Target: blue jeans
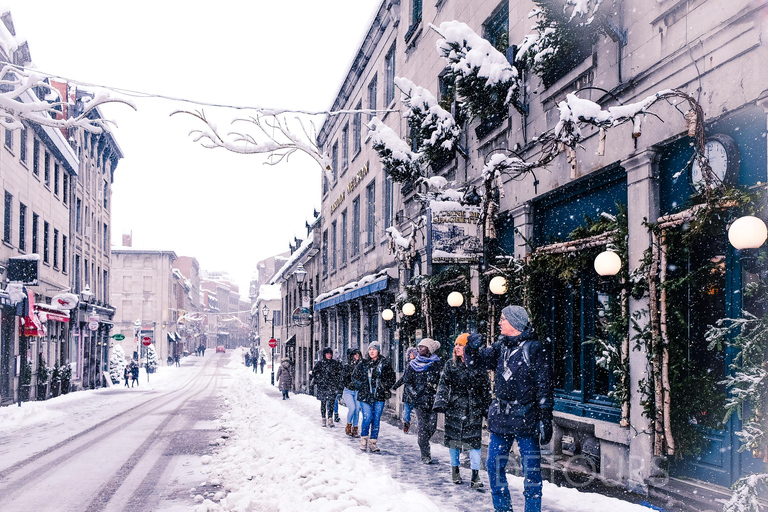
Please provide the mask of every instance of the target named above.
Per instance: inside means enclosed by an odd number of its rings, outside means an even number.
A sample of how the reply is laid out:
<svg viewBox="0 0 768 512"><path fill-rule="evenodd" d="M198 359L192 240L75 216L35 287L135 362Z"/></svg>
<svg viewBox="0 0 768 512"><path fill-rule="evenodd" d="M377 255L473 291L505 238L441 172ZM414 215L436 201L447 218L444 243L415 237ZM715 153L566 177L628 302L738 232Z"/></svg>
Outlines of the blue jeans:
<svg viewBox="0 0 768 512"><path fill-rule="evenodd" d="M469 449L470 463L470 468L473 470L479 470L481 466L481 449ZM459 466L460 462L460 456L461 450L452 448L449 449L450 455L451 466Z"/></svg>
<svg viewBox="0 0 768 512"><path fill-rule="evenodd" d="M358 391L344 388L343 393L343 399L348 408L347 419L347 423L356 427L359 421L359 417L361 410L361 403L357 399Z"/></svg>
<svg viewBox="0 0 768 512"><path fill-rule="evenodd" d="M405 403L404 401L403 408L403 422L406 423L410 423L411 419L412 407L410 403Z"/></svg>
<svg viewBox="0 0 768 512"><path fill-rule="evenodd" d="M364 437L369 436L370 431L370 439L377 439L379 432L380 422L385 402L383 401L378 401L373 405L364 402L360 402L363 416L361 430L361 436Z"/></svg>
<svg viewBox="0 0 768 512"><path fill-rule="evenodd" d="M336 395L333 406L333 412L334 416L338 416L339 399L341 395Z"/></svg>
<svg viewBox="0 0 768 512"><path fill-rule="evenodd" d="M506 468L513 442L517 440L522 459L522 466L524 482L525 512L541 512L542 485L540 448L537 439L530 435L507 435L491 433L488 451L487 469L490 482L493 505L496 511L512 511L511 497L508 487L506 475Z"/></svg>

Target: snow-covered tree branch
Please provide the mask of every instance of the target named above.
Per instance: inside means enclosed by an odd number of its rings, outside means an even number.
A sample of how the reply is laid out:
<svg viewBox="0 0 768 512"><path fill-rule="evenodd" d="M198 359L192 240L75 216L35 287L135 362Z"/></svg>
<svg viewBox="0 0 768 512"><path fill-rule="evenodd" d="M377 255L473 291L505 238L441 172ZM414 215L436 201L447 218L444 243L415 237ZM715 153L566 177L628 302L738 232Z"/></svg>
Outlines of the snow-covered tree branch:
<svg viewBox="0 0 768 512"><path fill-rule="evenodd" d="M400 138L395 132L375 116L368 124L369 132L366 139L371 141L373 149L377 152L388 175L396 182L414 182L422 176L421 162L418 154L413 152L407 143Z"/></svg>

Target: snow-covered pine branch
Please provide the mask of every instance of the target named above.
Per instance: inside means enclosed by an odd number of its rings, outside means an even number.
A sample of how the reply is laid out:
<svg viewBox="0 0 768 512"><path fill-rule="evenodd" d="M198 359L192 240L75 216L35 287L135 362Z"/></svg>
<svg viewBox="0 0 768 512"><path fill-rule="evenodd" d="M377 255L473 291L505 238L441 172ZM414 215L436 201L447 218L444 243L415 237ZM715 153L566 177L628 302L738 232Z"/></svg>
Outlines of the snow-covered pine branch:
<svg viewBox="0 0 768 512"><path fill-rule="evenodd" d="M441 107L433 94L428 90L420 86L415 85L411 80L403 77L396 77L394 81L396 86L402 91L401 101L406 108L402 116L407 119L412 130L413 136L418 138L419 152L423 154L428 163L440 162L455 149L461 131L452 115Z"/></svg>
<svg viewBox="0 0 768 512"><path fill-rule="evenodd" d="M750 475L742 478L735 483L733 487L733 494L730 500L724 506L724 512L760 512L764 510L759 501L759 494L762 487L762 491L768 490L768 473Z"/></svg>
<svg viewBox="0 0 768 512"><path fill-rule="evenodd" d="M177 110L170 115L183 114L192 116L206 125L206 129L196 129L189 132L194 141L209 149L222 148L235 153L246 154L268 154L267 164L275 165L288 158L297 151L302 152L314 159L325 172L331 169L330 158L315 144L314 123L309 122L311 130L307 128L305 121L297 116L293 119L302 132L300 136L292 131L287 120L276 114L257 114L248 118L239 118L231 121L230 127L237 123L248 123L256 127L260 133L260 138L243 131L230 131L222 135L216 123L209 119L203 110L197 111Z"/></svg>
<svg viewBox="0 0 768 512"><path fill-rule="evenodd" d="M110 97L109 93L102 90L86 91L79 101L83 104L79 107L67 102L45 76L37 72L6 63L0 71L0 125L11 130L23 128L23 121L59 129L80 128L89 132L99 134L114 122L92 115L95 108L108 103L121 103L136 109L135 105L124 99ZM64 117L61 113L65 107L68 112L82 111L77 115Z"/></svg>
<svg viewBox="0 0 768 512"><path fill-rule="evenodd" d="M441 37L436 44L437 50L449 63L450 74L454 81L461 102L460 106L470 118L488 118L506 114L506 110L510 104L515 104L520 90L519 75L517 69L508 62L505 55L500 52L487 40L479 36L465 23L454 20L441 23L439 27L430 24L430 28L436 31Z"/></svg>
<svg viewBox="0 0 768 512"><path fill-rule="evenodd" d="M421 163L419 155L413 152L407 143L400 138L395 132L375 116L367 125L369 131L365 141L370 140L373 148L378 154L382 162L382 166L393 181L404 183L413 183L422 176Z"/></svg>

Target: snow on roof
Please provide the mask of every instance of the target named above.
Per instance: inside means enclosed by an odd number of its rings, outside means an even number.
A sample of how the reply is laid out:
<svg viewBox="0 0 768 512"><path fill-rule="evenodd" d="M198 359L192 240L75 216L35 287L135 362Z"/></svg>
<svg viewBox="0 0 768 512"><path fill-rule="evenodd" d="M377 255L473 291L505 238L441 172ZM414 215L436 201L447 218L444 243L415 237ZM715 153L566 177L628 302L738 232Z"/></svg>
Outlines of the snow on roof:
<svg viewBox="0 0 768 512"><path fill-rule="evenodd" d="M282 298L281 291L281 286L277 284L268 284L266 285L261 285L258 292L257 300L271 301L272 300L279 300Z"/></svg>
<svg viewBox="0 0 768 512"><path fill-rule="evenodd" d="M5 23L0 22L0 47L9 59L13 60L13 54L24 42L22 39L15 36L9 31ZM2 8L0 15L3 15L10 12L7 8Z"/></svg>
<svg viewBox="0 0 768 512"><path fill-rule="evenodd" d="M388 275L387 268L374 274L370 274L365 276L359 280L350 282L342 286L336 288L328 292L318 295L314 300L315 303L319 303L326 299L338 294L370 284Z"/></svg>
<svg viewBox="0 0 768 512"><path fill-rule="evenodd" d="M283 278L284 273L288 271L293 265L300 258L308 251L312 244L314 232L311 232L307 238L296 251L292 254L281 268L275 274L271 279L269 284L274 284Z"/></svg>

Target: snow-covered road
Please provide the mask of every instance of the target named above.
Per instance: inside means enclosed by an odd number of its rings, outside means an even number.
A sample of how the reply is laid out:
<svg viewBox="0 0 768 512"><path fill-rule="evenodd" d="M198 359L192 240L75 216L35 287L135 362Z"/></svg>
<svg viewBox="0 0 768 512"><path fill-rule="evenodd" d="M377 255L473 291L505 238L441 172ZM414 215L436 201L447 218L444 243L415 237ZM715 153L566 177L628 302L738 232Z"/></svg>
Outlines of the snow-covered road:
<svg viewBox="0 0 768 512"><path fill-rule="evenodd" d="M289 401L282 401L276 388L270 386L268 373L256 375L239 364L237 354L233 354L231 386L223 392L227 409L220 422L229 437L218 440L222 446L216 454L202 458L205 482L191 491L199 504L194 511L280 511L354 512L373 511L493 511L485 472L481 472L486 487L484 492L470 491L468 484L468 469L463 469L466 484L458 486L449 481L448 449L433 443L433 465L426 466L421 463L415 435L406 435L399 429L383 422L379 441L381 452L374 454L360 452L357 441L345 436L343 428L328 429L320 426L319 402L312 396L294 394ZM554 512L648 512L648 508L596 494L558 487L545 481L543 510ZM509 476L515 509L523 511L522 478Z"/></svg>

